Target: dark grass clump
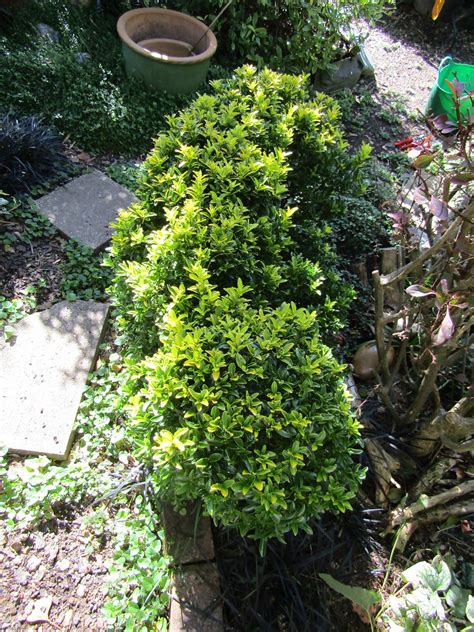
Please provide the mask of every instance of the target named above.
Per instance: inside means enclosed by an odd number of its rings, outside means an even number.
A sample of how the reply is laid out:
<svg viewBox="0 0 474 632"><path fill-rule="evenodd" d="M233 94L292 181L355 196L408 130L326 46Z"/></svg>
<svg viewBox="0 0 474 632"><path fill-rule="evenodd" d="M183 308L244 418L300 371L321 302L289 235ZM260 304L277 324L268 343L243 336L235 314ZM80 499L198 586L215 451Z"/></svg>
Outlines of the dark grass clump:
<svg viewBox="0 0 474 632"><path fill-rule="evenodd" d="M375 572L369 555L379 548L374 536L379 524L380 513L376 510L357 510L337 517L327 515L311 523L313 534L300 533L296 536L287 534L285 544L274 541L269 542L265 556L260 557L255 543L239 536L234 530L216 529L214 536L224 604L227 631L254 631L273 632L280 630L295 632L323 632L351 630L352 632L365 629L359 618L351 609L350 603L338 597L319 577L319 573L328 573L340 580L355 585L367 585L370 581L370 574Z"/></svg>
<svg viewBox="0 0 474 632"><path fill-rule="evenodd" d="M43 123L41 119L35 116L19 117L5 112L0 119L0 190L6 193L15 195L32 191L33 187L47 182L54 177L66 167L67 159L63 152L63 145L60 136L54 131Z"/></svg>

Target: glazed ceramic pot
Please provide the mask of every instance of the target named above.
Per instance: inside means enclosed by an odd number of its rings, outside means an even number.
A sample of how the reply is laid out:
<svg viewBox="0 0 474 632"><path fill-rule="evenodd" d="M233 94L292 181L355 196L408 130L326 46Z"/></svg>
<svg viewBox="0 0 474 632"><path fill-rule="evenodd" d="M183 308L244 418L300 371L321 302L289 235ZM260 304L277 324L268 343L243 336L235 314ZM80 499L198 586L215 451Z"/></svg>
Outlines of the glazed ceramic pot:
<svg viewBox="0 0 474 632"><path fill-rule="evenodd" d="M184 13L160 8L144 8L128 11L118 19L117 30L122 42L122 48L127 74L144 80L147 84L170 93L189 93L195 91L205 81L211 59L217 48L217 42L213 33L200 21Z"/></svg>

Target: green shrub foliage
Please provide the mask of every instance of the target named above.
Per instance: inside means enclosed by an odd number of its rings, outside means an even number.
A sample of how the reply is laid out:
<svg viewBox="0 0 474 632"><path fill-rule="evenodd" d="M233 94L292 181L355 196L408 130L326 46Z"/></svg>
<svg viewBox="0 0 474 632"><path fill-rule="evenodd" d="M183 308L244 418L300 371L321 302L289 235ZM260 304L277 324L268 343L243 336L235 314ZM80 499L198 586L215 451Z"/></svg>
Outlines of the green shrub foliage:
<svg viewBox="0 0 474 632"><path fill-rule="evenodd" d="M176 502L198 497L213 518L263 542L293 529L307 528L308 520L325 510L344 511L354 494L362 472L352 461L358 442L357 425L350 415L339 366L319 336L335 333L352 294L332 269L336 258L329 244L328 219L344 212L344 196L360 189L360 167L368 151L349 157L337 124L338 110L331 98L321 95L311 99L304 79L246 67L239 69L232 80L214 83L214 94L201 96L181 115L169 118L169 132L161 135L143 167L138 202L120 214L109 259L116 269L113 293L118 310L118 319L130 358L130 413L141 454L153 462L160 494Z"/></svg>
<svg viewBox="0 0 474 632"><path fill-rule="evenodd" d="M260 65L268 64L275 68L295 72L307 71L312 72L325 67L348 52L348 47L341 35L351 27L355 19L375 20L381 16L384 6L391 4L390 0L317 0L278 0L274 3L267 0L239 0L232 3L213 28L218 38L219 46L218 56L234 67L239 63L250 62ZM172 0L166 5L202 18L209 24L228 0Z"/></svg>

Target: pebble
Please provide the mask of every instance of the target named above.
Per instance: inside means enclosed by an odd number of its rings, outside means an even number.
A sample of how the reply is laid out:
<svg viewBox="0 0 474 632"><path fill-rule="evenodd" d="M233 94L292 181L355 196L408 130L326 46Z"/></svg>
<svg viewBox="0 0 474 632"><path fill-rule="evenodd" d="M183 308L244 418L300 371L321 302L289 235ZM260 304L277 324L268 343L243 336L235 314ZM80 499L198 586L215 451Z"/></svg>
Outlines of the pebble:
<svg viewBox="0 0 474 632"><path fill-rule="evenodd" d="M50 562L53 564L55 561L59 553L59 547L55 545L51 545L46 551L46 553Z"/></svg>
<svg viewBox="0 0 474 632"><path fill-rule="evenodd" d="M15 582L16 582L22 586L24 586L28 584L30 580L30 574L25 571L21 570L17 572L14 575Z"/></svg>
<svg viewBox="0 0 474 632"><path fill-rule="evenodd" d="M47 570L45 565L42 565L36 575L35 578L36 581L41 581L45 575Z"/></svg>
<svg viewBox="0 0 474 632"><path fill-rule="evenodd" d="M91 573L92 569L90 564L86 562L81 561L78 566L78 570L80 574L86 575Z"/></svg>
<svg viewBox="0 0 474 632"><path fill-rule="evenodd" d="M62 572L66 572L70 567L71 565L70 561L66 559L61 559L63 560L58 561L55 566L56 569Z"/></svg>
<svg viewBox="0 0 474 632"><path fill-rule="evenodd" d="M62 624L65 627L71 625L73 619L74 613L75 612L71 609L69 609L66 613L63 619Z"/></svg>
<svg viewBox="0 0 474 632"><path fill-rule="evenodd" d="M34 555L29 558L27 562L26 567L29 572L34 572L40 567L41 563L41 560L36 556Z"/></svg>
<svg viewBox="0 0 474 632"><path fill-rule="evenodd" d="M84 585L80 584L77 589L76 591L76 595L78 598L82 598L85 596L86 592L86 588Z"/></svg>
<svg viewBox="0 0 474 632"><path fill-rule="evenodd" d="M43 550L45 547L45 543L44 539L37 535L34 538L34 548L39 551Z"/></svg>
<svg viewBox="0 0 474 632"><path fill-rule="evenodd" d="M18 553L22 550L24 541L23 539L16 539L18 540L14 540L10 545L11 548L17 553Z"/></svg>

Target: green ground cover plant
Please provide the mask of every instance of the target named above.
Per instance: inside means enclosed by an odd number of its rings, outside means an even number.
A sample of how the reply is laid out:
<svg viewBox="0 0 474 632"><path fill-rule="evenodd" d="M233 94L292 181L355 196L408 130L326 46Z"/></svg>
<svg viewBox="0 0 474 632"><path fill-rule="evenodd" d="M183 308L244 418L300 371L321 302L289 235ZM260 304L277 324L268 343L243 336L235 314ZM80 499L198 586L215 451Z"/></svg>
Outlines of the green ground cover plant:
<svg viewBox="0 0 474 632"><path fill-rule="evenodd" d="M115 18L110 15L96 12L95 3L88 9L75 6L69 2L34 0L22 11L16 11L0 38L0 81L2 88L0 95L0 108L26 114L38 114L82 148L90 151L105 152L109 151L135 155L151 147L152 139L161 129L165 116L187 101L185 97L172 97L149 88L141 82L126 77L121 54L120 42L115 30ZM36 28L37 23L46 23L58 32L58 41L40 34ZM88 53L82 60L78 53Z"/></svg>
<svg viewBox="0 0 474 632"><path fill-rule="evenodd" d="M107 295L106 291L111 279L110 271L102 265L103 261L103 254L96 254L92 249L73 240L69 240L65 246L65 261L61 264L61 268L63 275L60 290L63 298L71 301L80 299L85 300L104 300Z"/></svg>
<svg viewBox="0 0 474 632"><path fill-rule="evenodd" d="M459 630L470 632L474 619L474 600L471 594L472 578L468 587L462 585L459 575L455 573L456 561L450 556L436 555L431 562L421 561L412 565L401 573L403 584L392 594L380 593L376 591L344 584L325 574L321 574L321 578L334 590L353 602L358 608L365 612L371 630L380 629L396 632L455 632Z"/></svg>
<svg viewBox="0 0 474 632"><path fill-rule="evenodd" d="M202 499L204 510L222 524L232 526L261 543L261 551L269 538L308 528L308 520L326 510L343 511L349 507L363 472L351 459L358 450L358 428L351 416L341 377L342 370L320 338L320 332L330 339L339 327L352 293L331 268L336 256L330 246L328 220L347 211L344 196L362 191L361 169L369 149L350 157L338 126L338 107L324 94L311 99L305 77L293 77L243 66L231 80L214 82L214 94L201 96L180 116L170 118L168 132L157 139L155 149L144 163L139 202L120 214L109 258L116 271L113 291L129 372L129 418L139 455L154 468L153 478L160 495L178 503L191 499Z"/></svg>

